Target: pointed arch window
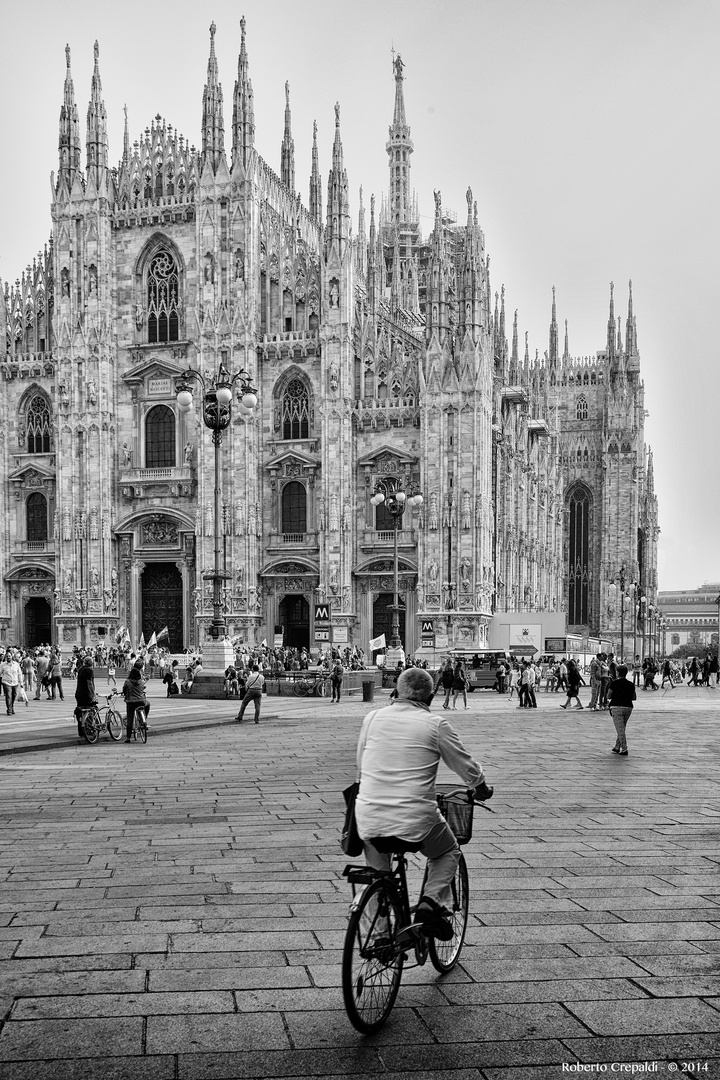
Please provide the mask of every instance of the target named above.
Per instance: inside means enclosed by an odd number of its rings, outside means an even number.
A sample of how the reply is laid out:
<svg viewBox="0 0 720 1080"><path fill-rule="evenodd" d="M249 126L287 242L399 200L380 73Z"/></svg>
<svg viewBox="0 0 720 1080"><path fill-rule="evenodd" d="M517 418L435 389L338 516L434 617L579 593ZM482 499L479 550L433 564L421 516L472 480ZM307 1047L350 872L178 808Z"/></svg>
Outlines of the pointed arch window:
<svg viewBox="0 0 720 1080"><path fill-rule="evenodd" d="M172 409L164 405L158 405L151 409L146 418L145 435L145 468L163 468L174 467L176 463L175 428L175 415Z"/></svg>
<svg viewBox="0 0 720 1080"><path fill-rule="evenodd" d="M27 452L31 454L50 453L50 434L51 430L49 405L45 397L39 394L32 398L27 413Z"/></svg>
<svg viewBox="0 0 720 1080"><path fill-rule="evenodd" d="M569 498L568 580L569 584L568 605L568 621L570 625L583 625L588 623L589 608L590 554L590 496L587 490L581 487L574 489Z"/></svg>
<svg viewBox="0 0 720 1080"><path fill-rule="evenodd" d="M586 420L588 417L588 405L586 396L582 395L577 399L576 408L576 418L579 420Z"/></svg>
<svg viewBox="0 0 720 1080"><path fill-rule="evenodd" d="M162 250L157 253L151 261L148 273L148 343L159 343L179 340L179 276L176 262L169 252Z"/></svg>
<svg viewBox="0 0 720 1080"><path fill-rule="evenodd" d="M45 542L48 538L48 518L47 501L44 495L40 493L33 493L27 498L26 509L26 532L27 540L31 542Z"/></svg>
<svg viewBox="0 0 720 1080"><path fill-rule="evenodd" d="M282 400L282 423L284 440L309 438L309 396L307 387L301 379L296 378L291 380L284 392Z"/></svg>

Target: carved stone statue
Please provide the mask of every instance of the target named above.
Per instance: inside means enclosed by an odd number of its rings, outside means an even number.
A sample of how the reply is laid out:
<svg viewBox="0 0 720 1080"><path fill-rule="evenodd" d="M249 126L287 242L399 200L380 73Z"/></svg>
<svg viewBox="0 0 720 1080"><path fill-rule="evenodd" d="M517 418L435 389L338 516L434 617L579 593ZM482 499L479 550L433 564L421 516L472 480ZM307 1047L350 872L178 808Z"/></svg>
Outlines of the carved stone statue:
<svg viewBox="0 0 720 1080"><path fill-rule="evenodd" d="M428 575L429 587L434 592L437 588L437 581L439 568L437 562L434 558L428 565Z"/></svg>
<svg viewBox="0 0 720 1080"><path fill-rule="evenodd" d="M469 573L471 565L471 560L466 556L461 560L460 567L462 588L464 592L469 592L470 588L470 578Z"/></svg>
<svg viewBox="0 0 720 1080"><path fill-rule="evenodd" d="M127 442L124 442L121 448L121 452L123 460L123 463L126 467L131 465L132 459L132 452Z"/></svg>
<svg viewBox="0 0 720 1080"><path fill-rule="evenodd" d="M333 360L329 369L329 385L331 393L336 393L339 386L339 371L337 363Z"/></svg>
<svg viewBox="0 0 720 1080"><path fill-rule="evenodd" d="M99 570L94 565L90 572L90 579L92 594L94 597L98 597L100 592L99 586L100 578Z"/></svg>
<svg viewBox="0 0 720 1080"><path fill-rule="evenodd" d="M184 452L184 462L187 466L192 464L193 447L191 443L185 443Z"/></svg>
<svg viewBox="0 0 720 1080"><path fill-rule="evenodd" d="M94 379L90 379L87 389L88 393L88 397L89 403L93 406L97 404L97 384Z"/></svg>

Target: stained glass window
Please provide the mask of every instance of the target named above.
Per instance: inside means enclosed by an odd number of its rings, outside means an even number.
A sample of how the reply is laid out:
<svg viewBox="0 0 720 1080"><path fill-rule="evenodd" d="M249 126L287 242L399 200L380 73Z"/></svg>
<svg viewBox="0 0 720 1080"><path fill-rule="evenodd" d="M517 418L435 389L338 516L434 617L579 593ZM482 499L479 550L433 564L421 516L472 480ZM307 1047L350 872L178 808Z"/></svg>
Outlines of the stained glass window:
<svg viewBox="0 0 720 1080"><path fill-rule="evenodd" d="M27 414L27 443L28 453L48 453L50 449L50 412L47 400L43 395L37 395L31 400Z"/></svg>
<svg viewBox="0 0 720 1080"><path fill-rule="evenodd" d="M283 440L309 438L309 397L307 388L301 379L293 379L288 385L284 393L282 401Z"/></svg>
<svg viewBox="0 0 720 1080"><path fill-rule="evenodd" d="M577 488L570 494L569 505L569 529L568 576L569 586L568 623L572 625L582 625L588 622L590 568L589 563L590 541L590 495L584 488Z"/></svg>
<svg viewBox="0 0 720 1080"><path fill-rule="evenodd" d="M159 343L179 340L179 279L177 265L171 255L166 251L160 251L152 259L148 274L148 343Z"/></svg>

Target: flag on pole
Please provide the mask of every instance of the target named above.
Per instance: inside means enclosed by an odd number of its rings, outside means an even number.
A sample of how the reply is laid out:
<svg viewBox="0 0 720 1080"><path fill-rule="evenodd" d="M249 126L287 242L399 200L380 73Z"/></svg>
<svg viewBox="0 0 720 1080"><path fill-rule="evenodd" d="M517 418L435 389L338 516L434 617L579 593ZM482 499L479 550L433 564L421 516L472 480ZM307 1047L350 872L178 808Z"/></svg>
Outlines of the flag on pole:
<svg viewBox="0 0 720 1080"><path fill-rule="evenodd" d="M126 626L119 626L116 634L115 639L116 643L120 644L128 633Z"/></svg>
<svg viewBox="0 0 720 1080"><path fill-rule="evenodd" d="M146 647L144 637L144 633L141 633L141 635L140 639L138 643L138 650L144 649Z"/></svg>
<svg viewBox="0 0 720 1080"><path fill-rule="evenodd" d="M158 633L156 640L158 642L164 638L169 637L169 630L167 625Z"/></svg>
<svg viewBox="0 0 720 1080"><path fill-rule="evenodd" d="M381 635L375 638L369 640L369 646L370 650L377 650L386 648L386 643L385 634L381 634Z"/></svg>
<svg viewBox="0 0 720 1080"><path fill-rule="evenodd" d="M267 647L267 639L263 639L261 643L262 648L263 647Z"/></svg>
<svg viewBox="0 0 720 1080"><path fill-rule="evenodd" d="M157 640L154 630L148 642L146 647L150 648L156 646Z"/></svg>

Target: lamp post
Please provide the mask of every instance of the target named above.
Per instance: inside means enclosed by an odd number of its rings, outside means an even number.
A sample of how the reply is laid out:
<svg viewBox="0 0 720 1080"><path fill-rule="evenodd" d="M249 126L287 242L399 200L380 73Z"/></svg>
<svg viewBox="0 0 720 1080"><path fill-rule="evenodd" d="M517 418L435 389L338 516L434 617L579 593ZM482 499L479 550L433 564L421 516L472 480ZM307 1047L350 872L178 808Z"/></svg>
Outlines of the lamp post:
<svg viewBox="0 0 720 1080"><path fill-rule="evenodd" d="M399 630L398 533L402 526L402 518L406 508L419 507L423 502L423 496L417 491L414 483L408 483L406 491L399 480L392 477L380 479L376 484L375 491L370 501L376 507L383 503L392 517L394 526L393 535L394 579L390 648L394 651L392 657L386 656L386 661L397 662L395 657L398 650L403 650Z"/></svg>
<svg viewBox="0 0 720 1080"><path fill-rule="evenodd" d="M624 610L625 588L625 570L624 565L620 567L619 576L619 580L621 607L620 619L621 624L620 662L624 661ZM608 589L614 594L617 588L614 582L611 582Z"/></svg>
<svg viewBox="0 0 720 1080"><path fill-rule="evenodd" d="M223 546L221 473L220 450L223 432L231 424L233 388L237 382L241 396L240 410L249 416L257 404L257 391L249 384L249 372L242 370L232 373L226 368L223 356L216 374L210 378L203 376L199 371L189 368L176 379L176 399L181 412L188 412L193 406L193 383L199 384L202 395L202 416L205 426L211 430L214 449L214 560L213 573L205 577L213 582L213 619L208 635L216 642L226 637L226 624L224 616L223 583L228 576L222 565Z"/></svg>

